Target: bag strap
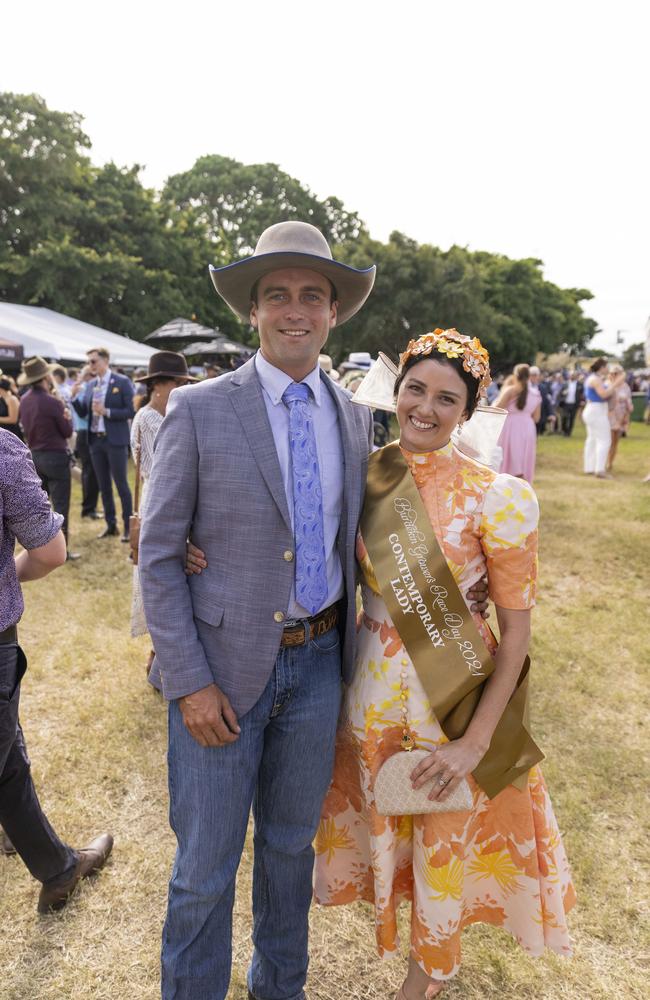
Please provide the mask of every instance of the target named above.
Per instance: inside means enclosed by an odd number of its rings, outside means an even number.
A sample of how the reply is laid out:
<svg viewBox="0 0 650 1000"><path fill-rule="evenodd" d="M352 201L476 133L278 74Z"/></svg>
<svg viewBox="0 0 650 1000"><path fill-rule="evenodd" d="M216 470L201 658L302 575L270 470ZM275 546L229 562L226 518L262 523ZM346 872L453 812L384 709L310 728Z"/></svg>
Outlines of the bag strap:
<svg viewBox="0 0 650 1000"><path fill-rule="evenodd" d="M134 504L134 513L138 515L139 511L140 488L141 478L141 474L140 470L141 466L141 442L142 430L140 426L138 426L137 446L136 455L136 474L135 481Z"/></svg>

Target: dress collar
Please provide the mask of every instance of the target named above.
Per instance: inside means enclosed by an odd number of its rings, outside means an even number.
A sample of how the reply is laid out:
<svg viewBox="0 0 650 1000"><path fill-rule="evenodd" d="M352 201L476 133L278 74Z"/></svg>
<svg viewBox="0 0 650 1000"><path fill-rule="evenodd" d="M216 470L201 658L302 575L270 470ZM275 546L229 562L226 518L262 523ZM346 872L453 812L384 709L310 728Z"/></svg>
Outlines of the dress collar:
<svg viewBox="0 0 650 1000"><path fill-rule="evenodd" d="M427 466L443 459L449 459L452 455L454 447L450 439L443 447L429 452L411 452L399 445L405 459L410 466Z"/></svg>
<svg viewBox="0 0 650 1000"><path fill-rule="evenodd" d="M278 406L282 401L283 393L294 380L284 372L269 363L258 350L255 356L255 367L262 387L273 404ZM309 387L315 404L320 406L321 400L321 387L320 370L318 364L301 382Z"/></svg>

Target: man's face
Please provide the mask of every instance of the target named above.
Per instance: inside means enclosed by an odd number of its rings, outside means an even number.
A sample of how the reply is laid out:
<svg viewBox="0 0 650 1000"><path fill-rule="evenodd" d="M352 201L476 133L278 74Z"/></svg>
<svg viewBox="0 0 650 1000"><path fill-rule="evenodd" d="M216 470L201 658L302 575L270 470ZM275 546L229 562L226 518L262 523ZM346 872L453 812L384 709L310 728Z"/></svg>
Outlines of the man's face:
<svg viewBox="0 0 650 1000"><path fill-rule="evenodd" d="M89 369L92 375L102 376L105 374L109 367L107 359L99 355L95 352L91 352L88 356L88 363Z"/></svg>
<svg viewBox="0 0 650 1000"><path fill-rule="evenodd" d="M256 303L251 303L250 322L258 330L262 354L266 360L299 382L315 367L330 330L336 323L337 303L331 301L332 289L329 280L317 272L301 268L291 268L272 272L259 280Z"/></svg>

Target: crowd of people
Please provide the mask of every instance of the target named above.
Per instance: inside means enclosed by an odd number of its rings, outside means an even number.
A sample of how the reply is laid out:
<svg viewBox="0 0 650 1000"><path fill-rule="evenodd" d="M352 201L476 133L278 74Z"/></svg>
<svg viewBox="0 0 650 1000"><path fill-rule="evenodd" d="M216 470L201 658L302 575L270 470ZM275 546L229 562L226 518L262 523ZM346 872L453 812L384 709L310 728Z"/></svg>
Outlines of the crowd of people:
<svg viewBox="0 0 650 1000"><path fill-rule="evenodd" d="M645 421L650 423L650 378L635 376L632 372L626 373L620 364L598 356L585 371L577 368L550 373L526 364L516 365L511 375L491 383L486 393L490 404L507 409L508 414L499 443L503 452L501 470L533 482L535 470L537 436L544 434L560 434L570 438L579 413L586 429L583 462L583 472L601 479L612 478L614 462L620 440L627 434L633 410L632 391L644 392L646 397Z"/></svg>
<svg viewBox="0 0 650 1000"><path fill-rule="evenodd" d="M538 428L545 415L541 372L521 363L494 393L487 352L477 338L439 328L405 344L392 391L399 438L376 449L372 414L318 364L329 331L357 314L372 291L376 268L356 269L335 260L323 235L310 224L290 221L266 229L251 257L210 271L215 289L235 314L257 329L261 348L250 360L215 379L193 379L181 354L157 352L136 382L113 370L103 347L88 352L88 365L74 377L37 357L24 363L19 409L9 400L7 426L23 428L29 449L7 430L0 430L0 763L0 822L41 887L40 912L63 907L80 879L104 866L114 844L107 833L79 851L58 840L37 803L18 719L19 690L26 663L16 632L23 607L20 587L74 557L67 544L71 437L81 434L82 514L106 520L100 538L118 534L134 552L132 634L150 634L149 681L168 701L170 819L177 841L160 957L162 1000L226 1000L231 975L231 929L236 877L251 809L254 817L253 952L247 978L250 1000L304 1000L308 960L308 915L313 898L328 907L364 900L374 906L378 953L399 955L396 908L404 900L412 905L408 967L398 1000L432 1000L460 970L462 929L478 921L503 927L530 954L571 954L567 914L576 901L569 867L528 720L530 616L536 599L538 505L532 485ZM586 450L596 475L610 453L602 427L612 404L625 428L621 374L595 361L584 383ZM468 456L453 437L473 417L486 390L506 414L500 472ZM580 376L550 378L567 436L583 402ZM126 473L130 446L136 459L140 526L134 543L133 500ZM485 620L488 596L496 607L499 641ZM121 501L120 529L113 496L113 483ZM543 430L557 431L549 410ZM357 617L358 578L364 607ZM14 559L15 538L26 550Z"/></svg>

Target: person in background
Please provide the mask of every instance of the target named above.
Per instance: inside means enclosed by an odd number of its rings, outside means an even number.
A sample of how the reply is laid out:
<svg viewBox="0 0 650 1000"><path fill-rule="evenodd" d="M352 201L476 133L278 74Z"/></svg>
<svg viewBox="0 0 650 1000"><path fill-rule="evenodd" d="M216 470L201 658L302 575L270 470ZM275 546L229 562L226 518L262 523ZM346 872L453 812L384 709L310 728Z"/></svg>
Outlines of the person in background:
<svg viewBox="0 0 650 1000"><path fill-rule="evenodd" d="M561 417L561 423L562 433L567 437L571 436L573 429L576 415L583 403L584 397L584 389L577 370L574 369L570 374L568 381L564 383L559 399L559 406Z"/></svg>
<svg viewBox="0 0 650 1000"><path fill-rule="evenodd" d="M612 473L615 458L620 440L628 431L633 410L632 393L628 381L623 381L617 387L608 402L608 415L611 432L611 442L606 466L607 472ZM614 378L625 372L620 364L611 364L609 368L609 375Z"/></svg>
<svg viewBox="0 0 650 1000"><path fill-rule="evenodd" d="M68 382L68 371L61 365L53 365L51 373L52 381L55 394L60 398L65 405L69 405L71 400L71 391Z"/></svg>
<svg viewBox="0 0 650 1000"><path fill-rule="evenodd" d="M83 389L79 385L71 404L80 417L89 417L89 445L91 457L102 496L106 528L98 537L116 536L118 532L112 482L115 483L121 502L123 525L121 541L128 544L129 538L129 521L132 510L132 499L127 476L129 445L129 421L134 417L133 400L134 387L127 376L112 372L109 366L110 355L106 348L98 347L87 352L89 368L93 376Z"/></svg>
<svg viewBox="0 0 650 1000"><path fill-rule="evenodd" d="M141 486L139 510L141 519L145 517L148 483L153 463L155 439L165 415L170 394L176 387L198 381L189 373L185 358L182 354L169 351L161 351L151 355L148 368L138 377L138 381L145 389L144 403L138 408L131 426L131 446L134 462L139 462ZM148 630L145 619L140 586L138 566L134 564L133 571L131 621L131 633L133 637L147 634ZM151 668L155 654L152 649L146 665L147 677Z"/></svg>
<svg viewBox="0 0 650 1000"><path fill-rule="evenodd" d="M559 404L560 398L565 382L562 372L556 372L552 377L549 390L550 413L549 418L552 433L560 433L560 413Z"/></svg>
<svg viewBox="0 0 650 1000"><path fill-rule="evenodd" d="M74 850L59 838L42 810L33 782L19 715L20 685L28 663L18 643L17 626L25 608L20 584L42 578L66 560L66 543L61 529L63 516L51 510L28 450L14 435L0 428L0 821L12 847L20 856L35 879L42 883L37 908L43 914L63 908L79 881L103 867L112 850L113 838L109 833L100 834L86 848ZM25 550L14 557L16 538Z"/></svg>
<svg viewBox="0 0 650 1000"><path fill-rule="evenodd" d="M4 375L2 369L0 369L0 427L12 433L16 436L22 439L22 434L19 423L19 411L20 401L18 396L12 386L12 382L8 377Z"/></svg>
<svg viewBox="0 0 650 1000"><path fill-rule="evenodd" d="M75 454L81 464L81 483L82 491L81 518L99 519L103 516L97 511L97 504L99 496L99 486L90 454L88 439L88 428L89 418L80 416L73 406L71 411L73 426L76 434L75 443ZM78 386L71 387L71 394L75 393L93 378L88 365L79 372L76 382Z"/></svg>
<svg viewBox="0 0 650 1000"><path fill-rule="evenodd" d="M582 416L587 432L584 448L584 474L594 474L599 479L611 478L611 474L607 472L606 467L611 445L611 431L608 412L608 401L625 381L625 372L615 375L608 385L605 381L604 376L607 369L607 360L603 357L599 357L590 365L590 373L585 382L585 395L586 403Z"/></svg>
<svg viewBox="0 0 650 1000"><path fill-rule="evenodd" d="M209 362L204 365L205 379L211 379L217 377L223 373L222 369L215 363Z"/></svg>
<svg viewBox="0 0 650 1000"><path fill-rule="evenodd" d="M506 381L494 405L505 409L509 412L498 442L503 452L500 471L526 480L532 484L535 470L536 452L536 425L539 421L542 405L540 390L534 385L529 384L530 367L526 364L518 364L514 369L512 377Z"/></svg>
<svg viewBox="0 0 650 1000"><path fill-rule="evenodd" d="M148 393L147 391L147 387L141 380L143 376L146 376L147 372L147 368L139 368L134 371L133 380L135 384L133 404L136 412L143 406L146 405Z"/></svg>
<svg viewBox="0 0 650 1000"><path fill-rule="evenodd" d="M70 411L53 392L51 373L54 366L37 356L24 362L22 371L17 383L28 390L20 401L19 417L43 488L51 499L53 509L63 517L62 530L68 546L68 524L71 490L71 456L68 446L68 440L72 435L73 429ZM67 560L77 560L80 554L67 550Z"/></svg>

